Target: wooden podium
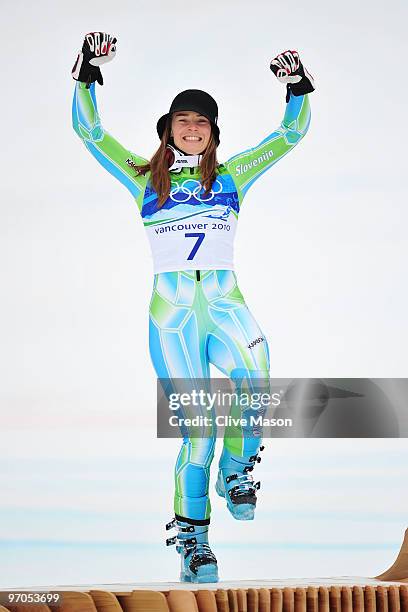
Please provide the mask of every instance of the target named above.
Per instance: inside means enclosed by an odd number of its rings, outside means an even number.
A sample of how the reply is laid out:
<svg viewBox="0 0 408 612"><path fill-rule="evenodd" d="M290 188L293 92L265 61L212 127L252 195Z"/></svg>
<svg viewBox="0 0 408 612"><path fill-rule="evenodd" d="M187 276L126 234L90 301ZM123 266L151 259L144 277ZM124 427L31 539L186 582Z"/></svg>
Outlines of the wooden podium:
<svg viewBox="0 0 408 612"><path fill-rule="evenodd" d="M227 612L408 612L408 532L407 528L402 546L394 564L385 572L374 578L354 577L344 577L286 580L258 580L204 584L172 583L126 584L34 587L21 589L13 589L14 592L59 593L62 599L59 605L24 604L0 606L0 612Z"/></svg>

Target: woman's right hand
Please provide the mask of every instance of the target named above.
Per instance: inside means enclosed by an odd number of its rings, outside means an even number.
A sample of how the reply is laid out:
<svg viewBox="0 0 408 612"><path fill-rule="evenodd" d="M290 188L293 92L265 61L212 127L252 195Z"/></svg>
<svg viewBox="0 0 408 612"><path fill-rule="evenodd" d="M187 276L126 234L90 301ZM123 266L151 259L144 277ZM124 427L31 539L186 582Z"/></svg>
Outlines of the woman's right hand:
<svg viewBox="0 0 408 612"><path fill-rule="evenodd" d="M116 54L116 48L117 38L107 33L101 32L92 32L85 35L82 49L78 54L77 59L71 72L73 79L86 83L86 87L89 88L91 83L96 81L103 86L103 78L100 70L100 66L112 60Z"/></svg>

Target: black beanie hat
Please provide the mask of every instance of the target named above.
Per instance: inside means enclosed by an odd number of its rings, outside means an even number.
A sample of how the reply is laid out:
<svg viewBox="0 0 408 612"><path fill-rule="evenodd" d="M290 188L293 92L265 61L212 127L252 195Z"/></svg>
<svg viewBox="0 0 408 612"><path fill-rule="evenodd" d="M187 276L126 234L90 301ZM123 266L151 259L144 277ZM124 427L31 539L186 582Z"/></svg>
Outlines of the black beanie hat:
<svg viewBox="0 0 408 612"><path fill-rule="evenodd" d="M191 89L179 93L174 99L168 113L159 118L157 125L157 132L161 140L164 131L167 119L172 113L183 110L196 112L208 118L211 124L217 147L220 141L219 136L220 131L217 125L218 115L218 107L216 101L207 93L201 90Z"/></svg>

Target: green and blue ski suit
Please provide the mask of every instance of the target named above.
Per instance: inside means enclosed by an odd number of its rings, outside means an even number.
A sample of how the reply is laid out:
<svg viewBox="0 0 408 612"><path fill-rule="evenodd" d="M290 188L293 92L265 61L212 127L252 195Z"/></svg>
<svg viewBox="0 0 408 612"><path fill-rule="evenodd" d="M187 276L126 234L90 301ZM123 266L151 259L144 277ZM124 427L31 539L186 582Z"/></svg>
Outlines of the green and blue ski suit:
<svg viewBox="0 0 408 612"><path fill-rule="evenodd" d="M204 379L210 376L210 363L235 382L240 389L251 388L251 381L269 378L269 351L265 336L246 305L238 286L233 264L233 243L240 208L250 186L299 142L308 130L310 119L309 96L290 96L282 123L257 145L234 156L217 168L217 176L210 193L206 195L201 185L199 168L184 168L179 172L171 172L171 189L169 197L162 207L158 208L158 198L149 181L150 173L138 176L133 166L148 163L145 159L125 148L102 127L97 108L94 83L88 90L83 82L75 85L72 113L74 130L97 161L127 188L135 200L150 241L154 265L153 291L150 306L150 354L158 378ZM204 437L185 436L176 462L174 508L177 517L205 523L209 522L211 507L208 495L210 465L214 454L215 436L214 431ZM227 427L224 439L224 449L237 456L244 457L255 456L261 444L260 431L248 436Z"/></svg>

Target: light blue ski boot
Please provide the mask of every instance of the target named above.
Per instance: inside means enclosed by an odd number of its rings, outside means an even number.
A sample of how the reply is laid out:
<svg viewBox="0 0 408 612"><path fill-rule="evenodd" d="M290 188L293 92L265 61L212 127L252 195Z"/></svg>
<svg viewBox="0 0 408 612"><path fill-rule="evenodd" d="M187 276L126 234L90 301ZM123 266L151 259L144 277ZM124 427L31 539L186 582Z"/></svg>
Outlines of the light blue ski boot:
<svg viewBox="0 0 408 612"><path fill-rule="evenodd" d="M178 530L177 535L166 540L166 546L177 544L176 549L181 558L181 563L180 582L207 583L218 582L218 569L216 557L212 552L208 542L208 525L207 521L194 521L207 524L199 525L190 523L175 518L166 525L166 531L174 527Z"/></svg>
<svg viewBox="0 0 408 612"><path fill-rule="evenodd" d="M248 457L241 457L231 454L224 446L219 463L219 469L217 481L215 486L217 494L226 499L228 509L234 518L238 520L253 520L257 501L256 492L260 487L260 482L255 483L252 475L247 474L253 470L255 464L260 462L261 460L257 453ZM261 446L258 450L262 451L265 446Z"/></svg>

